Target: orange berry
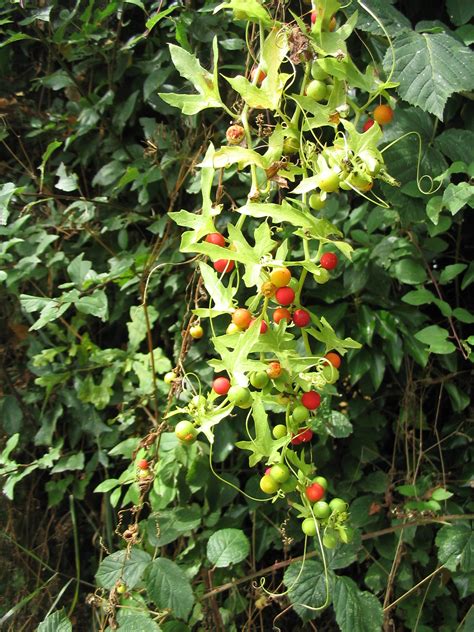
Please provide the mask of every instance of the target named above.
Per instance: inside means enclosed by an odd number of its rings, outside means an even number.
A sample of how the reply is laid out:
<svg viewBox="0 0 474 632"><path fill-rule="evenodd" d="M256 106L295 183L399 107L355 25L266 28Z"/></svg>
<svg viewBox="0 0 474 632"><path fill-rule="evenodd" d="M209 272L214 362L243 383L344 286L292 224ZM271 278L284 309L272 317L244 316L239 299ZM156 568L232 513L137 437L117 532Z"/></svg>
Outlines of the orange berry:
<svg viewBox="0 0 474 632"><path fill-rule="evenodd" d="M376 107L373 112L373 117L376 122L380 125L385 125L391 122L393 118L394 114L392 109L389 105L385 104L381 104Z"/></svg>
<svg viewBox="0 0 474 632"><path fill-rule="evenodd" d="M282 371L282 368L279 362L275 361L274 362L270 362L267 369L266 370L267 375L271 378L273 379L277 378L281 375Z"/></svg>
<svg viewBox="0 0 474 632"><path fill-rule="evenodd" d="M341 357L337 354L333 352L328 352L324 357L338 370L341 365L341 361L342 363Z"/></svg>
<svg viewBox="0 0 474 632"><path fill-rule="evenodd" d="M270 280L273 285L277 288L287 286L290 281L292 275L289 269L285 267L280 268L274 268L270 274Z"/></svg>
<svg viewBox="0 0 474 632"><path fill-rule="evenodd" d="M281 320L286 319L289 323L291 320L291 314L289 310L283 307L279 308L277 308L273 313L273 320L277 325Z"/></svg>
<svg viewBox="0 0 474 632"><path fill-rule="evenodd" d="M232 315L232 322L240 328L243 329L247 329L250 324L252 320L252 315L249 310L244 308L240 308L235 310L235 311Z"/></svg>

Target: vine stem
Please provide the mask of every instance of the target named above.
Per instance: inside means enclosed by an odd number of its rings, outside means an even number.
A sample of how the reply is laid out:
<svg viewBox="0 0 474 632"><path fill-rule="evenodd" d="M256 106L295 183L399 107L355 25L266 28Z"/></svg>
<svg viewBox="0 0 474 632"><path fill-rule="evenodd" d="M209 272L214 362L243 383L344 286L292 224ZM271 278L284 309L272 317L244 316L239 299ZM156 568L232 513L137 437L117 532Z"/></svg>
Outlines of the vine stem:
<svg viewBox="0 0 474 632"><path fill-rule="evenodd" d="M431 518L421 518L416 521L408 522L388 528L363 534L361 538L364 541L395 532L400 529L404 529L415 526L421 526L433 523L449 524L449 521L466 520L474 519L474 514L454 514L452 515L447 515ZM279 562L234 581L223 584L204 594L200 599L207 599L216 594L224 592L242 584L257 578L260 576L269 574L286 567L293 563L302 561L305 556L298 556L293 558ZM306 554L306 559L316 557L320 551L314 551ZM386 608L391 608L395 604L389 604ZM398 602L402 599L398 597Z"/></svg>

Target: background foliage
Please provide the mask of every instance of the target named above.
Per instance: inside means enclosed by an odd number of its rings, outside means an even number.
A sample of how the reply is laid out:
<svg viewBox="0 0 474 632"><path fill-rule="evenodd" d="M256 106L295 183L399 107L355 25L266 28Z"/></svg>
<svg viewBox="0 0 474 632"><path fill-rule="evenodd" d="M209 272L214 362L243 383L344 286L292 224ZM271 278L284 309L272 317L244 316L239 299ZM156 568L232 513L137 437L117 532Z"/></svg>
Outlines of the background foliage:
<svg viewBox="0 0 474 632"><path fill-rule="evenodd" d="M251 580L266 574L266 587L292 586L300 564L286 561L302 553L301 533L289 523L284 505L261 506L245 501L211 474L204 442L183 449L170 431L162 434L159 470L131 557L124 555L130 506L139 498L132 458L141 440L157 430L170 396L163 374L182 363L208 384L213 376L204 361L209 350L206 338L191 344L187 329L191 310L201 297L199 276L178 250L179 234L166 212L199 207L199 170L195 168L210 140L219 147L230 120L210 110L187 118L160 99L157 92L189 92L170 61L167 42L194 52L208 68L213 36L219 37L221 72L235 74L251 63L253 37L227 12L213 13L216 2L162 4L134 2L5 4L0 9L1 130L0 241L1 396L2 550L0 621L9 629L55 630L75 630L103 630L116 617L120 630L265 630L288 603L320 603L324 598L320 560L313 554L286 598L271 600ZM333 605L315 620L321 630L469 630L474 617L467 600L473 589L472 485L470 391L474 312L468 300L474 277L467 217L473 202L474 126L472 40L472 2L457 0L437 4L371 1L367 5L385 25L394 49L372 16L359 7L358 32L348 41L353 57L387 71L395 53L396 106L394 122L384 129L383 146L408 134L383 153L390 171L401 183L401 189L379 188L390 209L375 207L347 193L332 201L321 214L339 226L355 249L353 261L340 266L333 282L308 289L307 305L335 325L338 335L361 341L362 349L349 352L341 369L340 400L331 435L314 447L316 459L331 482L331 491L351 500L351 521L361 534L353 544L336 550L330 560ZM240 436L239 418L220 429L213 462L220 475L243 487L256 485L257 474L232 447ZM310 613L297 606L277 620L283 628L314 629ZM420 174L430 174L442 188L428 196L426 180L417 181L417 158L421 146ZM235 200L249 189L243 175L240 186L234 178L225 191ZM294 2L287 8L301 14L311 9ZM341 22L357 8L352 4L342 11ZM121 580L128 590L122 597L115 588ZM142 308L148 279L148 306Z"/></svg>

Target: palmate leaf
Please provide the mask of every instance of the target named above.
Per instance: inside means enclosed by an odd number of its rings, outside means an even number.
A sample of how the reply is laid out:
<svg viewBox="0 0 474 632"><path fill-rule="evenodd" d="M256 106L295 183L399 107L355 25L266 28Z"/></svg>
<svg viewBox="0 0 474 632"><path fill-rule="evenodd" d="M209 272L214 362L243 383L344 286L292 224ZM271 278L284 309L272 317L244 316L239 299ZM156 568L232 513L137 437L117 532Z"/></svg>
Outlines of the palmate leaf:
<svg viewBox="0 0 474 632"><path fill-rule="evenodd" d="M173 63L181 76L189 80L193 85L199 94L195 95L171 93L159 93L159 96L168 104L181 109L184 114L192 115L210 107L222 107L223 105L219 94L217 65L218 57L217 38L213 39L213 50L214 68L212 74L202 67L196 57L180 47L173 44L169 44L170 53Z"/></svg>
<svg viewBox="0 0 474 632"><path fill-rule="evenodd" d="M252 406L252 411L255 427L255 438L248 441L240 441L235 444L238 448L250 451L249 462L250 467L254 467L258 462L267 457L266 462L269 464L280 462L280 456L279 451L287 442L286 436L277 440L273 440L266 411L260 399L254 399Z"/></svg>
<svg viewBox="0 0 474 632"><path fill-rule="evenodd" d="M236 290L231 286L225 286L219 279L217 274L209 265L204 262L200 261L199 264L201 275L203 279L205 287L209 295L213 302L213 308L221 312L230 312L232 309L232 299Z"/></svg>
<svg viewBox="0 0 474 632"><path fill-rule="evenodd" d="M229 146L227 147L223 147L218 150L210 157L206 156L202 162L197 166L203 167L225 168L233 164L238 164L242 168L249 165L255 165L264 169L268 166L264 157L254 150L238 146Z"/></svg>
<svg viewBox="0 0 474 632"><path fill-rule="evenodd" d="M265 26L271 26L272 24L276 24L272 19L270 15L258 0L230 0L229 2L225 2L217 6L214 10L215 13L222 9L229 8L233 10L236 19L243 19L252 22L260 23Z"/></svg>
<svg viewBox="0 0 474 632"><path fill-rule="evenodd" d="M235 91L239 93L245 102L252 108L276 110L278 108L282 95L284 87L291 75L278 72L280 66L288 52L288 38L283 30L273 29L266 38L262 50L262 57L266 72L266 76L260 87L253 84L247 79L241 75L231 78L226 77L226 79Z"/></svg>
<svg viewBox="0 0 474 632"><path fill-rule="evenodd" d="M395 70L392 78L400 84L398 90L401 97L410 103L433 114L443 121L444 108L448 98L453 93L472 89L474 85L474 74L472 70L474 59L474 54L457 40L445 33L420 33L409 31L401 34L393 40L394 52L396 61ZM384 60L384 67L389 73L392 62L392 53L389 49Z"/></svg>
<svg viewBox="0 0 474 632"><path fill-rule="evenodd" d="M315 338L326 345L326 352L333 349L343 355L346 349L359 349L362 345L351 338L340 339L326 319L323 316L320 320L319 332L316 328L310 328L306 331Z"/></svg>

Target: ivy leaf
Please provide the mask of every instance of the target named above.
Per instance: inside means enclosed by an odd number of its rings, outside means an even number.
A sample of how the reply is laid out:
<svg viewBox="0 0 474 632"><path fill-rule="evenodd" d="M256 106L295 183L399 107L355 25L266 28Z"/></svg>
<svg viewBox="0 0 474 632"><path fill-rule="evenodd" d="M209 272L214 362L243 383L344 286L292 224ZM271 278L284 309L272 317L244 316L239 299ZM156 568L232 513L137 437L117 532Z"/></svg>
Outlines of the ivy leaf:
<svg viewBox="0 0 474 632"><path fill-rule="evenodd" d="M332 436L336 438L343 438L347 437L351 435L353 431L353 427L347 416L337 411L331 411L329 418L324 419L323 424L328 433Z"/></svg>
<svg viewBox="0 0 474 632"><path fill-rule="evenodd" d="M466 524L458 524L456 525L446 525L439 530L436 537L436 545L438 548L438 560L443 564L453 573L459 565L462 572L470 572L474 570L474 535L471 526Z"/></svg>
<svg viewBox="0 0 474 632"><path fill-rule="evenodd" d="M187 577L183 570L174 562L165 558L157 558L147 568L145 575L145 582L148 594L158 608L163 608L170 609L171 613L177 618L187 620L194 604L194 597L191 586Z"/></svg>
<svg viewBox="0 0 474 632"><path fill-rule="evenodd" d="M336 617L341 632L381 632L383 621L383 614L381 605L378 599L372 594L366 591L361 591L353 580L344 576L338 576L335 583L334 595L333 600Z"/></svg>
<svg viewBox="0 0 474 632"><path fill-rule="evenodd" d="M448 354L456 350L456 348L454 344L447 340L449 333L447 330L436 325L425 327L425 328L415 334L415 338L428 346L428 351L432 353L443 354Z"/></svg>
<svg viewBox="0 0 474 632"><path fill-rule="evenodd" d="M229 528L216 531L209 538L207 545L207 557L214 566L219 568L223 568L242 561L247 557L250 551L250 545L248 539L242 530L233 528Z"/></svg>
<svg viewBox="0 0 474 632"><path fill-rule="evenodd" d="M467 129L447 129L434 139L435 144L452 162L461 161L468 164L474 161L474 131Z"/></svg>
<svg viewBox="0 0 474 632"><path fill-rule="evenodd" d="M302 569L302 562L293 563L286 570L283 580L288 589L288 597L298 615L305 621L313 619L317 614L305 607L305 605L313 608L320 608L330 601L334 583L335 576L333 572L329 570L328 577L328 585L326 583L323 566L320 561L306 560Z"/></svg>
<svg viewBox="0 0 474 632"><path fill-rule="evenodd" d="M393 41L395 60L395 70L392 78L400 84L398 90L401 97L413 105L431 113L443 121L443 111L448 98L453 93L472 89L474 85L474 79L472 71L473 53L450 35L443 33L418 33L410 30L399 35ZM384 61L385 72L390 72L392 61L392 51L388 49Z"/></svg>
<svg viewBox="0 0 474 632"><path fill-rule="evenodd" d="M212 74L202 67L196 57L180 47L173 44L169 44L171 58L180 75L189 80L200 94L196 95L169 93L159 93L159 95L164 101L170 105L181 109L184 114L193 115L205 109L215 107L222 107L222 102L220 98L218 87L218 78L217 63L218 59L217 38L213 39L213 48L214 70Z"/></svg>
<svg viewBox="0 0 474 632"><path fill-rule="evenodd" d="M269 217L275 223L280 223L287 222L294 226L308 229L314 226L314 221L310 214L302 211L294 207L284 200L281 204L249 202L238 210L242 215L249 215L258 218Z"/></svg>

